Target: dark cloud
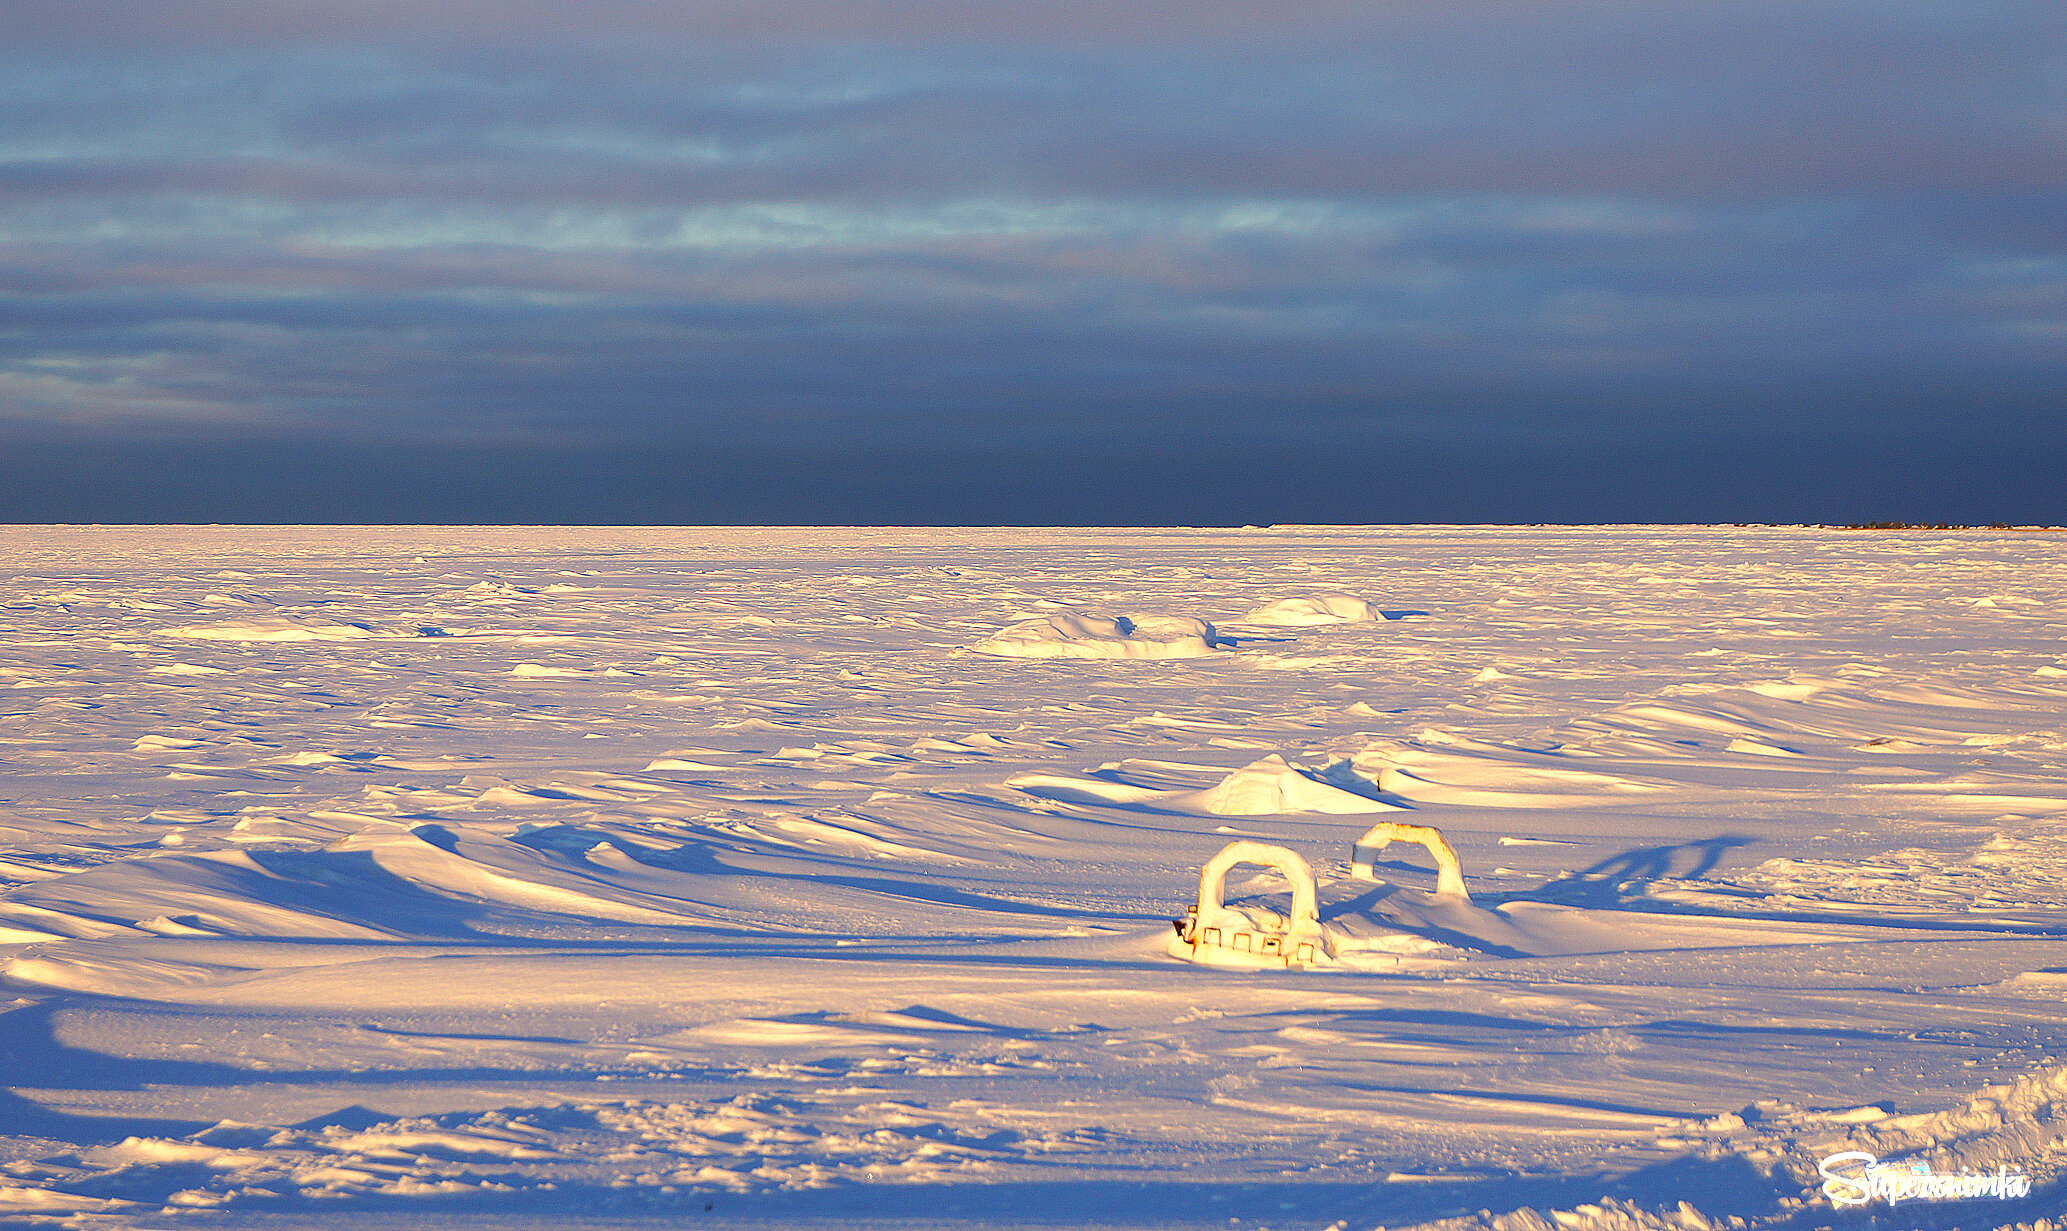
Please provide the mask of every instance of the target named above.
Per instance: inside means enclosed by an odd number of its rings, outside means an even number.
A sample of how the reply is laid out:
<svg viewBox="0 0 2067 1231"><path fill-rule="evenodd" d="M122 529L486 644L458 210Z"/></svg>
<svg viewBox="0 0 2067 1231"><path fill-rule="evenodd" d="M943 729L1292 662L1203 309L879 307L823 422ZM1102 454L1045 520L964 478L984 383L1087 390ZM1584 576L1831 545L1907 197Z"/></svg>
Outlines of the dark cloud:
<svg viewBox="0 0 2067 1231"><path fill-rule="evenodd" d="M638 45L706 40L865 43L964 41L1145 43L1238 41L1376 31L1414 31L1428 23L1418 6L1373 5L1366 0L1139 0L1124 6L1089 0L1027 0L1007 6L950 0L595 0L577 8L550 0L499 0L492 9L425 0L163 0L144 7L118 0L13 0L6 12L16 37L26 43L63 46L281 46L311 42L424 40L447 44L532 47L608 39ZM1495 14L1515 8L1506 0L1457 6ZM1630 10L1627 3L1571 5L1577 12Z"/></svg>
<svg viewBox="0 0 2067 1231"><path fill-rule="evenodd" d="M2055 4L1470 0L1433 6L1332 3L603 5L369 3L104 4L0 4L12 50L0 51L0 429L16 440L176 441L287 441L364 453L383 440L457 449L770 448L808 448L796 467L830 475L863 454L906 490L819 484L894 505L967 487L921 479L942 438L1052 459L1262 448L1289 475L1285 432L1365 453L1405 440L1468 477L1474 449L1576 475L1599 450L1691 465L1690 432L1764 445L1964 431L1976 457L2052 429L2067 348L2067 134L2057 122L2067 26ZM1899 452L1865 450L1858 465L1894 468Z"/></svg>

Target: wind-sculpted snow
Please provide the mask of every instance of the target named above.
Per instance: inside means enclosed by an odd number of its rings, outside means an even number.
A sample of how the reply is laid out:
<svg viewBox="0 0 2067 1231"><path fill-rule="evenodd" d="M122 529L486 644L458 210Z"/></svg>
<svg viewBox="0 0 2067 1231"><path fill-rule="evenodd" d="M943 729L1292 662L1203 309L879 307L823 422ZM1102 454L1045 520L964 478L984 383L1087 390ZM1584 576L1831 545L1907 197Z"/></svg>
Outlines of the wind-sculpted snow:
<svg viewBox="0 0 2067 1231"><path fill-rule="evenodd" d="M359 640L382 635L364 624L331 620L280 616L267 616L240 620L233 620L166 628L162 632L165 636L232 642L290 642Z"/></svg>
<svg viewBox="0 0 2067 1231"><path fill-rule="evenodd" d="M1242 617L1240 622L1253 625L1297 627L1373 621L1385 618L1384 613L1367 599L1356 595L1336 593L1324 593L1283 599L1262 606Z"/></svg>
<svg viewBox="0 0 2067 1231"><path fill-rule="evenodd" d="M1330 1226L1805 1229L1832 1216L1816 1160L1849 1149L1906 1167L2026 1170L2029 1202L1904 1203L1888 1226L1996 1227L2056 1216L2067 923L2067 541L2056 535L1707 528L986 531L78 528L0 530L0 973L0 1224L67 1227L310 1226L377 1215L399 1228L668 1216L725 1225ZM1216 968L1173 960L1168 942L1208 860L1235 840L1287 848L1312 868L1331 961L1304 970ZM1426 851L1395 841L1353 876L1352 843L1379 819L1437 828L1459 855L1470 900L1442 892ZM1224 904L1262 925L1293 910L1280 878L1229 881Z"/></svg>
<svg viewBox="0 0 2067 1231"><path fill-rule="evenodd" d="M1219 648L1213 625L1193 617L1166 615L1117 616L1085 611L1061 611L1021 621L969 647L974 653L1013 658L1146 659L1189 658L1209 655Z"/></svg>
<svg viewBox="0 0 2067 1231"><path fill-rule="evenodd" d="M1679 1127L1677 1141L1713 1168L1736 1172L1747 1193L1764 1189L1763 1200L1735 1202L1727 1223L1672 1195L1659 1177L1635 1176L1621 1185L1629 1195L1571 1209L1522 1210L1419 1224L1407 1231L1674 1231L1725 1225L1746 1230L1844 1224L1831 1197L1844 1200L1853 1219L1874 1213L1876 1226L2053 1231L2065 1198L2061 1145L2067 1141L2067 1068L2050 1068L1981 1090L1960 1105L1926 1113L1899 1116L1878 1105L1815 1110L1769 1101ZM1915 1193L1928 1193L1923 1177L1964 1179L1981 1194L1953 1203L1913 1198L1908 1206L1859 1198L1869 1189L1834 1177L1861 1177L1863 1165L1885 1165Z"/></svg>
<svg viewBox="0 0 2067 1231"><path fill-rule="evenodd" d="M1005 783L1035 797L1062 801L1202 815L1259 816L1297 813L1356 814L1395 810L1399 807L1378 797L1374 785L1357 777L1345 761L1316 770L1299 770L1274 754L1225 775L1201 790L1167 790L1140 783L1170 771L1207 768L1119 763L1103 767L1093 776L1046 773L1020 774Z"/></svg>
<svg viewBox="0 0 2067 1231"><path fill-rule="evenodd" d="M42 1181L38 1187L0 1187L0 1214L199 1210L237 1205L261 1210L400 1199L441 1202L488 1198L507 1208L557 1207L575 1215L630 1188L650 1194L653 1204L701 1211L707 1195L824 1188L838 1184L934 1184L980 1177L1004 1164L1080 1152L1089 1144L1066 1133L1034 1136L992 1126L975 1110L961 1107L947 1124L921 1107L893 1101L832 1109L800 1099L742 1095L711 1102L588 1101L554 1106L393 1118L363 1114L343 1124L276 1128L227 1121L179 1138L131 1136L60 1161L16 1169L16 1178Z"/></svg>

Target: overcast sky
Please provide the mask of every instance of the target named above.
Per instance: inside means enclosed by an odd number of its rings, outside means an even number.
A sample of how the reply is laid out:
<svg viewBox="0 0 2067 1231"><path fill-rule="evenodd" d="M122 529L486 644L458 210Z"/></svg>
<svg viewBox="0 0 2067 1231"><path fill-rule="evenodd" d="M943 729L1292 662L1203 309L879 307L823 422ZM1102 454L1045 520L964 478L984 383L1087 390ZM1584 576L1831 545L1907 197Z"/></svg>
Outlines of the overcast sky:
<svg viewBox="0 0 2067 1231"><path fill-rule="evenodd" d="M41 519L678 521L2067 520L2067 7L2055 0L1471 0L590 2L0 0L0 518Z"/></svg>

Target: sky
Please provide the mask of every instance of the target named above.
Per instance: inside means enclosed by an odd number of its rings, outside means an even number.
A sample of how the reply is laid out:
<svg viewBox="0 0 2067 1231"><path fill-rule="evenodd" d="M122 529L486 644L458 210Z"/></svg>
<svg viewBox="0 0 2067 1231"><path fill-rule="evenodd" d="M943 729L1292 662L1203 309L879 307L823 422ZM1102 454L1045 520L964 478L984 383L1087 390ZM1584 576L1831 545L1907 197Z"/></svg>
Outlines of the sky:
<svg viewBox="0 0 2067 1231"><path fill-rule="evenodd" d="M593 0L150 0L0 0L0 521L1246 524L1279 522L1920 521L2067 523L2067 9L2054 0L1132 0Z"/></svg>

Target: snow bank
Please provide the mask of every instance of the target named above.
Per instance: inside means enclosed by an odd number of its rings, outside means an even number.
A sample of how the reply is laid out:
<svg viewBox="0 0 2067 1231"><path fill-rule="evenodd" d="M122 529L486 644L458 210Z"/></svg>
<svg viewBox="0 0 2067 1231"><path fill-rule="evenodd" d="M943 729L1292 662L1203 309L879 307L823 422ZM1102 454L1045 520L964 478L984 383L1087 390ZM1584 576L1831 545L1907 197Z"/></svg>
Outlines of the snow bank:
<svg viewBox="0 0 2067 1231"><path fill-rule="evenodd" d="M1071 609L1021 622L969 647L972 652L1001 657L1030 658L1151 659L1210 656L1220 646L1213 625L1191 617L1166 615L1116 616Z"/></svg>
<svg viewBox="0 0 2067 1231"><path fill-rule="evenodd" d="M1365 598L1345 593L1331 592L1302 597L1285 598L1256 609L1243 618L1242 623L1272 626L1295 627L1357 622L1374 622L1384 619L1383 613Z"/></svg>

